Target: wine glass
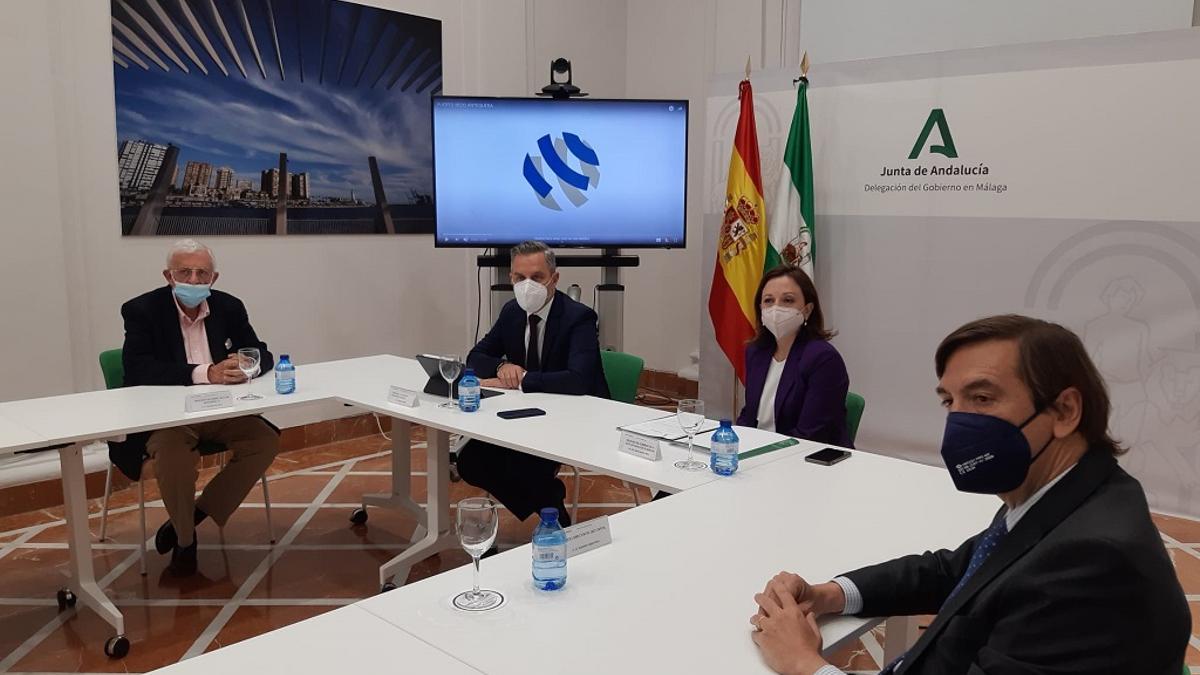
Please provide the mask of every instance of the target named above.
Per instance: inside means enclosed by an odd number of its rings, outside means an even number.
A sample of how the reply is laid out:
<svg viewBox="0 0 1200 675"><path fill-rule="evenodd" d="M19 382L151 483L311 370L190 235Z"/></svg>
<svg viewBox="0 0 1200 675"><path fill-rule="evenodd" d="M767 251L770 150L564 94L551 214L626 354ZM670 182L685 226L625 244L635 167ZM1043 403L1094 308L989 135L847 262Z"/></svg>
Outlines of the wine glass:
<svg viewBox="0 0 1200 675"><path fill-rule="evenodd" d="M453 604L458 609L469 611L483 611L495 608L503 602L503 596L494 590L480 590L480 558L492 545L497 535L498 516L495 502L486 497L472 497L458 502L456 517L457 532L461 546L472 557L474 573L472 590L463 592L454 597Z"/></svg>
<svg viewBox="0 0 1200 675"><path fill-rule="evenodd" d="M247 378L247 393L239 398L239 400L260 400L262 396L255 394L251 391L251 385L253 377L257 373L261 359L259 349L250 347L252 348L240 348L237 353L239 368Z"/></svg>
<svg viewBox="0 0 1200 675"><path fill-rule="evenodd" d="M694 437L706 420L703 401L696 399L683 399L678 402L676 418L681 428L688 436L688 459L676 462L674 466L680 469L692 471L708 470L708 464L697 460L693 458L694 446Z"/></svg>
<svg viewBox="0 0 1200 675"><path fill-rule="evenodd" d="M454 391L453 383L458 377L462 369L462 364L457 355L452 354L440 357L439 362L439 370L442 377L446 380L448 387L448 394L447 401L438 407L445 408L456 408L457 404L453 395Z"/></svg>

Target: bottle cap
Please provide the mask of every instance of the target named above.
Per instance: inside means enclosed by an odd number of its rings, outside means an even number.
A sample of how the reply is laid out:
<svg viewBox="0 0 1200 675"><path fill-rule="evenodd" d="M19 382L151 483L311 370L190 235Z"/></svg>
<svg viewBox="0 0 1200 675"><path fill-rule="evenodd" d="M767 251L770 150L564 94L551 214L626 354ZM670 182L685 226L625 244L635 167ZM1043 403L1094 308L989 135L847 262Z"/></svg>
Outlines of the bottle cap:
<svg viewBox="0 0 1200 675"><path fill-rule="evenodd" d="M473 368L469 367L467 367L464 371L464 376L474 376L475 374Z"/></svg>
<svg viewBox="0 0 1200 675"><path fill-rule="evenodd" d="M290 358L289 354L281 354L280 356L281 360L286 360L290 359Z"/></svg>
<svg viewBox="0 0 1200 675"><path fill-rule="evenodd" d="M554 507L547 507L540 510L540 516L543 522L557 522L558 518L558 509Z"/></svg>
<svg viewBox="0 0 1200 675"><path fill-rule="evenodd" d="M731 428L732 424L731 420L727 419L720 419L720 427L725 428Z"/></svg>

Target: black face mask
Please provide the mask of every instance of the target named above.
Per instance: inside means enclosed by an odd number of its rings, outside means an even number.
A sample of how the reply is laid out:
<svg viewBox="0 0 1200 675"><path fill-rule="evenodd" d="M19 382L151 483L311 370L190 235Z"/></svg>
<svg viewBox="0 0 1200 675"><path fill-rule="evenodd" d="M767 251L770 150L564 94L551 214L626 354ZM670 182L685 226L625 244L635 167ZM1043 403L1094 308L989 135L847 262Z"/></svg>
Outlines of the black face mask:
<svg viewBox="0 0 1200 675"><path fill-rule="evenodd" d="M963 492L994 495L1014 491L1024 482L1033 463L1042 456L1052 440L1053 435L1034 456L1022 429L1045 410L1043 406L1018 426L999 417L967 412L952 412L948 414L941 449L941 455L957 489Z"/></svg>

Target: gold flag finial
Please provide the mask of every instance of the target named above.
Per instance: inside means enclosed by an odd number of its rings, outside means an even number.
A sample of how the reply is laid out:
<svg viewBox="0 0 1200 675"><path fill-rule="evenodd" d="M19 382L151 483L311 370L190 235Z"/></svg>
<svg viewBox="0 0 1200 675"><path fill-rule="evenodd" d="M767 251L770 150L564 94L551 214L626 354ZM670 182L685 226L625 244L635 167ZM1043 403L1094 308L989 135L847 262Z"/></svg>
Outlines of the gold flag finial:
<svg viewBox="0 0 1200 675"><path fill-rule="evenodd" d="M745 79L749 79L751 71L751 58L748 54L745 70Z"/></svg>
<svg viewBox="0 0 1200 675"><path fill-rule="evenodd" d="M800 63L801 73L802 76L806 77L808 72L810 63L807 51L803 53L802 59Z"/></svg>

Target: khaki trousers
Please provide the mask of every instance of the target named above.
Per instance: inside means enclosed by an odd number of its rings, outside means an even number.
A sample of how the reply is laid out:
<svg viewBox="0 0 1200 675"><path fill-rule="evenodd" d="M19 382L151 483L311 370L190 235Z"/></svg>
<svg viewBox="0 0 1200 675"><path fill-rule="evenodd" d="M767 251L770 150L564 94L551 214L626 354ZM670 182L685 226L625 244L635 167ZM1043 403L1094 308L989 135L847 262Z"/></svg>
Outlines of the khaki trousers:
<svg viewBox="0 0 1200 675"><path fill-rule="evenodd" d="M194 511L197 507L212 518L219 526L223 526L273 461L279 450L279 435L260 417L239 417L159 430L152 433L147 442L147 452L154 461L159 490L181 546L189 546L194 540ZM205 487L198 500L195 495L200 457L197 447L201 441L217 442L225 445L231 455L229 463Z"/></svg>

